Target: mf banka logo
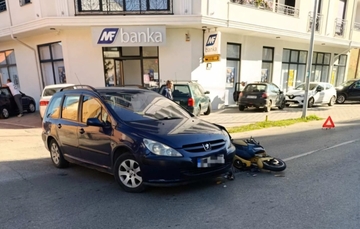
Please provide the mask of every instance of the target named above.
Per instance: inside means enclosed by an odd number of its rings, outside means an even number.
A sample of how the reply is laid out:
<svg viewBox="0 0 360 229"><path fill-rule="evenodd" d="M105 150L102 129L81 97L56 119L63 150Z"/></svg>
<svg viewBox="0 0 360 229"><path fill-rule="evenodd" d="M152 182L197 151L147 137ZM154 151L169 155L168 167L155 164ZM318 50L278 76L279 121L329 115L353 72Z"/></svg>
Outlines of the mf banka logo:
<svg viewBox="0 0 360 229"><path fill-rule="evenodd" d="M113 43L115 39L119 29L117 28L105 28L100 35L99 39L97 43L100 44L111 44Z"/></svg>
<svg viewBox="0 0 360 229"><path fill-rule="evenodd" d="M213 34L209 36L207 42L206 41L206 46L210 46L214 45L215 42L217 37L217 34Z"/></svg>

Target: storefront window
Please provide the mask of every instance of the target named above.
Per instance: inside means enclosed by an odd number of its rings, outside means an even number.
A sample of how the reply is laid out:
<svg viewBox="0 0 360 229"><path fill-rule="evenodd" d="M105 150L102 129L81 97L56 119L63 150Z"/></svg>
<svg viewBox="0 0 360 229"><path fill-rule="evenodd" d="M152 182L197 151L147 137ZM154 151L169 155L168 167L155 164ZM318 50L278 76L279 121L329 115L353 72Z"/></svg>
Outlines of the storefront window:
<svg viewBox="0 0 360 229"><path fill-rule="evenodd" d="M240 68L241 50L241 46L240 44L228 43L227 46L227 58L226 67L227 65L226 72L226 87L234 87L234 82L236 82L240 81Z"/></svg>
<svg viewBox="0 0 360 229"><path fill-rule="evenodd" d="M5 84L7 83L7 79L11 79L14 84L20 89L20 83L18 75L16 63L15 54L14 50L9 50L5 51L0 51L0 85Z"/></svg>
<svg viewBox="0 0 360 229"><path fill-rule="evenodd" d="M159 74L158 47L113 47L111 48L107 47L103 47L104 63L104 67L105 85L108 86L136 85L143 86L148 88L159 87L160 78Z"/></svg>
<svg viewBox="0 0 360 229"><path fill-rule="evenodd" d="M314 52L313 56L311 76L310 81L319 82L327 82L329 81L328 77L330 68L330 58L331 54L329 53L324 53Z"/></svg>
<svg viewBox="0 0 360 229"><path fill-rule="evenodd" d="M273 63L274 48L270 47L263 47L262 61L261 78L261 82L272 82Z"/></svg>
<svg viewBox="0 0 360 229"><path fill-rule="evenodd" d="M297 86L305 81L307 52L306 51L296 50L285 49L283 50L282 67L282 78L281 89L287 91Z"/></svg>
<svg viewBox="0 0 360 229"><path fill-rule="evenodd" d="M55 42L57 43L46 44L38 46L38 49L40 61L43 82L44 86L53 84L66 83L66 76L63 58L62 47L62 42Z"/></svg>

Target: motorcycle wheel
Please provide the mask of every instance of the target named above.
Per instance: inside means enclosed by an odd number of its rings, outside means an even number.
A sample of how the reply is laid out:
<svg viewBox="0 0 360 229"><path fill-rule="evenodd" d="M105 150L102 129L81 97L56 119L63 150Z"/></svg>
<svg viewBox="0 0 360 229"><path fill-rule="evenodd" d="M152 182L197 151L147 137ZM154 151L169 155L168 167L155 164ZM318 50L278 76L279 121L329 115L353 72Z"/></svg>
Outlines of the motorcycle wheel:
<svg viewBox="0 0 360 229"><path fill-rule="evenodd" d="M248 169L246 166L241 160L235 159L233 162L233 167L239 170L243 171Z"/></svg>
<svg viewBox="0 0 360 229"><path fill-rule="evenodd" d="M286 169L286 163L282 160L277 158L273 158L266 161L263 161L263 169L269 170L272 171L282 171Z"/></svg>

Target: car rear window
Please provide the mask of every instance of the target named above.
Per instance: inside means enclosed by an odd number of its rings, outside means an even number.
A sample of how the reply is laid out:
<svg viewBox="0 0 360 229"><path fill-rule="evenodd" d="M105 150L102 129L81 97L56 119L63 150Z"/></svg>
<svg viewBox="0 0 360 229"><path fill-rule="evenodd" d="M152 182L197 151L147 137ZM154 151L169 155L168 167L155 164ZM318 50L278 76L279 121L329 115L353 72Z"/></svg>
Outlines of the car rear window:
<svg viewBox="0 0 360 229"><path fill-rule="evenodd" d="M266 90L266 85L264 84L248 84L244 90L246 92L265 92Z"/></svg>
<svg viewBox="0 0 360 229"><path fill-rule="evenodd" d="M55 88L50 88L44 89L43 96L43 97L48 96L53 96L56 92L60 91L61 88L64 88L62 87L59 87Z"/></svg>
<svg viewBox="0 0 360 229"><path fill-rule="evenodd" d="M190 95L190 90L188 85L174 85L173 88L174 86L173 95L175 97L189 97Z"/></svg>

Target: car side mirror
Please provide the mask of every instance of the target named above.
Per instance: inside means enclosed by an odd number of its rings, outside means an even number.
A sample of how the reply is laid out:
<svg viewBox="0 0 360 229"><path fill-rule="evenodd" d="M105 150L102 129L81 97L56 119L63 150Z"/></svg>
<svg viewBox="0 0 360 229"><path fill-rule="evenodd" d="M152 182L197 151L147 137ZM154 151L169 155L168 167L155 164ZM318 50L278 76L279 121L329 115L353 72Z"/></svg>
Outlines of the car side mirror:
<svg viewBox="0 0 360 229"><path fill-rule="evenodd" d="M102 127L105 125L97 118L88 118L86 124L89 126L95 126Z"/></svg>
<svg viewBox="0 0 360 229"><path fill-rule="evenodd" d="M204 94L210 94L210 92L209 91L205 91Z"/></svg>

